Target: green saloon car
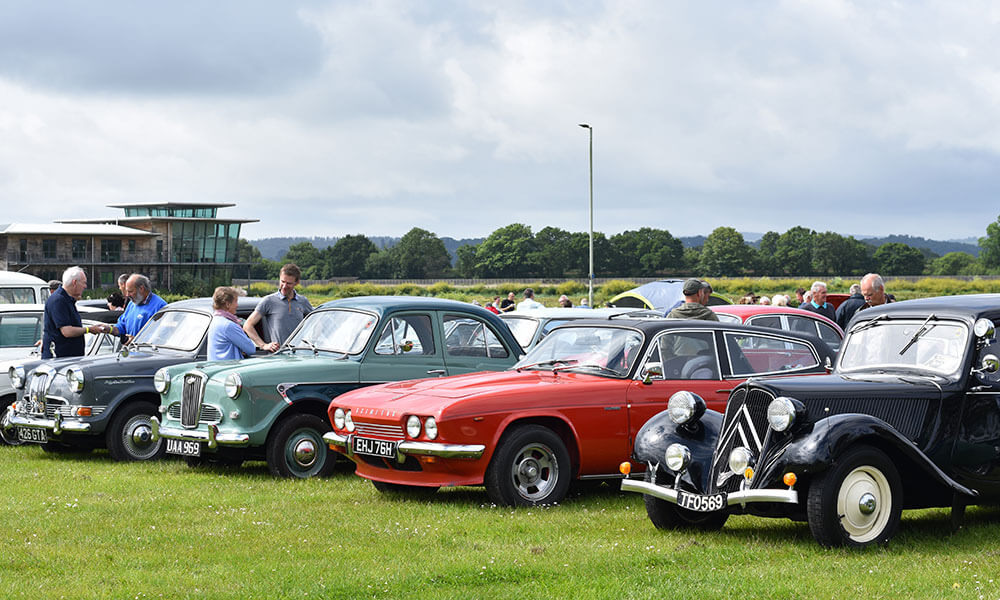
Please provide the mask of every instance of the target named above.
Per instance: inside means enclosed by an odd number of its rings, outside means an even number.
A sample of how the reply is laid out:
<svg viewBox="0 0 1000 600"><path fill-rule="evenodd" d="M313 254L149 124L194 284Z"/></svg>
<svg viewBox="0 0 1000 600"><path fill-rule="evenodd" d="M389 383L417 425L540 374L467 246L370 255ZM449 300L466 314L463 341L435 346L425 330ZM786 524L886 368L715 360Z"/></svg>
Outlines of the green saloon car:
<svg viewBox="0 0 1000 600"><path fill-rule="evenodd" d="M522 350L501 319L480 307L456 301L421 297L390 296L350 298L326 302L308 315L276 354L239 361L196 362L167 367L157 372L153 381L161 396L161 421L154 418L154 438L166 439L166 452L187 457L189 464L211 461L236 465L247 459L265 459L273 475L304 478L331 473L337 456L322 441L323 434L331 430L326 411L331 399L346 391L383 382L506 369L516 362Z"/></svg>

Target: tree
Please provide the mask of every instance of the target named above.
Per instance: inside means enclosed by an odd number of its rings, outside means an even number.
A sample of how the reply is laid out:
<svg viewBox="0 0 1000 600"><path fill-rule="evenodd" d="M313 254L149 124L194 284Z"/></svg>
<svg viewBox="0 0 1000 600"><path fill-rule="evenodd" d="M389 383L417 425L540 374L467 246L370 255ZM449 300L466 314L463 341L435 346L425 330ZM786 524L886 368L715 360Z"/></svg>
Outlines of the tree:
<svg viewBox="0 0 1000 600"><path fill-rule="evenodd" d="M451 265L451 259L441 239L431 232L420 228L414 227L401 238L398 244L388 250L393 256L393 263L397 268L396 277L421 279L441 277Z"/></svg>
<svg viewBox="0 0 1000 600"><path fill-rule="evenodd" d="M777 242L774 256L778 271L774 274L792 276L799 276L812 274L812 253L814 232L801 226L797 226L788 230L780 236Z"/></svg>
<svg viewBox="0 0 1000 600"><path fill-rule="evenodd" d="M534 271L534 266L531 262L536 247L530 226L514 223L493 231L477 248L476 266L480 276L490 278L513 278L531 276Z"/></svg>
<svg viewBox="0 0 1000 600"><path fill-rule="evenodd" d="M1000 216L997 220L987 225L986 236L979 238L980 253L979 259L983 267L992 270L1000 269Z"/></svg>
<svg viewBox="0 0 1000 600"><path fill-rule="evenodd" d="M365 236L360 235L347 235L339 239L334 246L327 249L326 256L326 277L345 277L349 276L360 277L365 274L364 268L367 260L372 254L376 254L378 250L374 243Z"/></svg>
<svg viewBox="0 0 1000 600"><path fill-rule="evenodd" d="M985 270L982 266L981 262L971 255L965 252L949 252L943 256L933 260L929 266L929 273L933 275L943 275L941 276L953 275L972 276L985 274Z"/></svg>
<svg viewBox="0 0 1000 600"><path fill-rule="evenodd" d="M777 232L769 231L763 235L759 243L758 252L757 273L760 275L778 275L780 271L776 258L776 252L778 243L780 236Z"/></svg>
<svg viewBox="0 0 1000 600"><path fill-rule="evenodd" d="M538 275L554 278L564 277L571 268L572 260L570 242L572 234L562 229L553 227L545 227L534 235L533 251L529 252L528 263L536 266Z"/></svg>
<svg viewBox="0 0 1000 600"><path fill-rule="evenodd" d="M917 249L898 242L892 242L881 245L874 254L876 265L881 275L920 275L923 271L925 260L923 254Z"/></svg>
<svg viewBox="0 0 1000 600"><path fill-rule="evenodd" d="M699 272L704 276L735 276L742 275L753 267L753 258L752 249L746 244L742 235L732 227L717 227L707 238L702 249L699 264Z"/></svg>
<svg viewBox="0 0 1000 600"><path fill-rule="evenodd" d="M682 270L684 249L681 241L675 238L666 230L645 227L635 231L629 230L615 235L610 238L612 253L611 269L616 275L641 277L658 275Z"/></svg>
<svg viewBox="0 0 1000 600"><path fill-rule="evenodd" d="M477 270L477 266L476 262L478 245L466 244L456 248L456 263L455 270L458 275L465 277L474 278L480 276Z"/></svg>
<svg viewBox="0 0 1000 600"><path fill-rule="evenodd" d="M282 258L283 263L294 263L299 267L302 273L301 279L320 279L324 278L325 263L323 253L314 246L311 242L305 241L295 244L293 244Z"/></svg>
<svg viewBox="0 0 1000 600"><path fill-rule="evenodd" d="M814 273L826 275L838 275L863 274L868 271L869 262L867 258L868 246L852 237L846 237L833 232L814 234L812 267Z"/></svg>

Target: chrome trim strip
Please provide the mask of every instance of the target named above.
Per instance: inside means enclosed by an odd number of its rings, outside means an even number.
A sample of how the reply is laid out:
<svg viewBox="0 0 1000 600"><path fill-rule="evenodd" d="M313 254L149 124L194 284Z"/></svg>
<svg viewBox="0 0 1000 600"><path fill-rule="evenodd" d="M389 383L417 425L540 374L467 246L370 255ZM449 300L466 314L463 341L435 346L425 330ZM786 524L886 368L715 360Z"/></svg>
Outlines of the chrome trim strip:
<svg viewBox="0 0 1000 600"><path fill-rule="evenodd" d="M485 445L479 444L449 444L412 441L400 441L397 446L397 454L434 456L446 458L479 459L485 451Z"/></svg>
<svg viewBox="0 0 1000 600"><path fill-rule="evenodd" d="M60 419L49 419L20 416L16 414L10 414L9 421L9 425L38 429L47 429L52 431L57 434L65 431L72 432L89 432L91 428L91 424L77 421L63 421Z"/></svg>
<svg viewBox="0 0 1000 600"><path fill-rule="evenodd" d="M347 447L347 442L348 438L331 431L332 432L325 433L322 437L323 441L330 445L333 445Z"/></svg>
<svg viewBox="0 0 1000 600"><path fill-rule="evenodd" d="M798 491L791 489L758 489L728 493L727 498L728 505L762 502L770 502L790 504L799 504ZM678 493L675 489L636 479L624 479L620 490L635 492L653 496L676 504Z"/></svg>

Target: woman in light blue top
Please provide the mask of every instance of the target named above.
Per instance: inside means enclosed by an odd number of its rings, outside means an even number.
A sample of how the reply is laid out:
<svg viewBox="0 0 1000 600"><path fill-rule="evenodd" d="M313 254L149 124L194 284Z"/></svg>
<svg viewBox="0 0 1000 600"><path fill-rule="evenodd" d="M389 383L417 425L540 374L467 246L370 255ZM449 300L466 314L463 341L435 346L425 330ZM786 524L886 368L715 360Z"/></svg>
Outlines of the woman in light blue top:
<svg viewBox="0 0 1000 600"><path fill-rule="evenodd" d="M213 295L213 301L214 315L209 327L207 356L208 360L237 360L254 354L256 350L256 345L243 330L235 314L238 302L238 293L233 287L217 287Z"/></svg>

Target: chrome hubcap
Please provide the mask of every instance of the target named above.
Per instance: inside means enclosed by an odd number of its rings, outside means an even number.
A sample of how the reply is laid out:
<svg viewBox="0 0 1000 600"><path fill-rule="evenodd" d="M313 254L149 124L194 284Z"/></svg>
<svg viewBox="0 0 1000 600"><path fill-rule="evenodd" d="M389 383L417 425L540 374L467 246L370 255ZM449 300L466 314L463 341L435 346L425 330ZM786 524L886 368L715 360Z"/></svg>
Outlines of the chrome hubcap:
<svg viewBox="0 0 1000 600"><path fill-rule="evenodd" d="M316 447L313 441L309 439L302 439L297 442L293 449L293 457L297 464L302 467L310 467L316 460L317 454Z"/></svg>
<svg viewBox="0 0 1000 600"><path fill-rule="evenodd" d="M136 444L147 444L151 442L151 427L147 424L141 424L134 427L131 434L132 441Z"/></svg>
<svg viewBox="0 0 1000 600"><path fill-rule="evenodd" d="M859 511L865 515L871 515L877 510L877 502L875 496L870 493L864 493L859 499Z"/></svg>

